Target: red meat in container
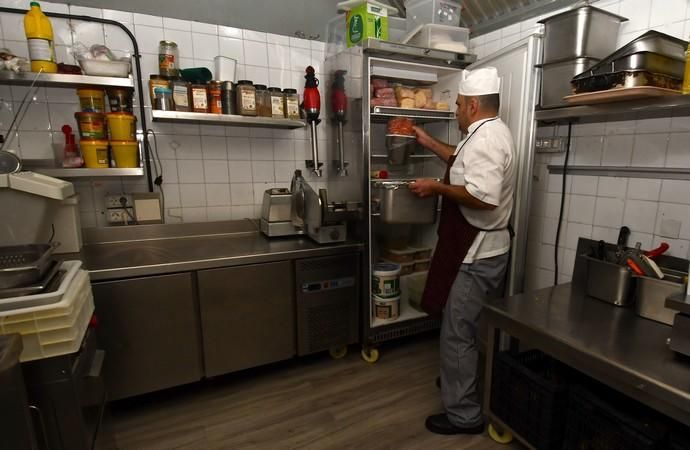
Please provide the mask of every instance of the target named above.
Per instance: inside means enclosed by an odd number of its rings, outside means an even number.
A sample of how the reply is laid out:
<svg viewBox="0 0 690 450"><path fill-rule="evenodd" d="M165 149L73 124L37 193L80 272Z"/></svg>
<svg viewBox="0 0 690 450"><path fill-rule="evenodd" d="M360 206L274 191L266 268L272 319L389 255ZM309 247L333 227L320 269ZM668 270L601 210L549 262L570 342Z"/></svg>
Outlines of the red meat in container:
<svg viewBox="0 0 690 450"><path fill-rule="evenodd" d="M393 88L382 88L378 89L375 89L375 97L382 98L393 98L395 97L395 93Z"/></svg>

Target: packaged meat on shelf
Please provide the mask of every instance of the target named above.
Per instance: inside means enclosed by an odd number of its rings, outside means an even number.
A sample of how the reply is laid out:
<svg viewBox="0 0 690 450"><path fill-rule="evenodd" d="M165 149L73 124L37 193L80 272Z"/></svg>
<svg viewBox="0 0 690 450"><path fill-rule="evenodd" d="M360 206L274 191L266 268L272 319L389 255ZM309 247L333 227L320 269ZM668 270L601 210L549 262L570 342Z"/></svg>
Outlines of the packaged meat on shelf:
<svg viewBox="0 0 690 450"><path fill-rule="evenodd" d="M395 82L380 78L372 78L370 86L371 102L372 107L379 106L398 107L408 109L450 110L447 102L435 102L433 88L426 86L413 86Z"/></svg>

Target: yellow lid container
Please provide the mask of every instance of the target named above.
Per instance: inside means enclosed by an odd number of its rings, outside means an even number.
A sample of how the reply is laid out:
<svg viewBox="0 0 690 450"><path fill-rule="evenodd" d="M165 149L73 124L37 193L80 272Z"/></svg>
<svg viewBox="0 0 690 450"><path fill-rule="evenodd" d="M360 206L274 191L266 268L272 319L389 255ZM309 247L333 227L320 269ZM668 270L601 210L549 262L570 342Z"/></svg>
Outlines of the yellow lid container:
<svg viewBox="0 0 690 450"><path fill-rule="evenodd" d="M108 124L108 128L110 133L110 139L114 141L129 141L136 140L136 118L134 115L126 113L114 112L116 113L107 113L106 116Z"/></svg>
<svg viewBox="0 0 690 450"><path fill-rule="evenodd" d="M76 90L79 98L80 106L82 112L105 113L105 95L104 90L87 88L81 88Z"/></svg>
<svg viewBox="0 0 690 450"><path fill-rule="evenodd" d="M111 141L110 143L112 150L116 168L134 168L139 167L138 160L138 141Z"/></svg>
<svg viewBox="0 0 690 450"><path fill-rule="evenodd" d="M108 141L102 140L81 140L80 145L82 155L86 168L109 168L108 145Z"/></svg>

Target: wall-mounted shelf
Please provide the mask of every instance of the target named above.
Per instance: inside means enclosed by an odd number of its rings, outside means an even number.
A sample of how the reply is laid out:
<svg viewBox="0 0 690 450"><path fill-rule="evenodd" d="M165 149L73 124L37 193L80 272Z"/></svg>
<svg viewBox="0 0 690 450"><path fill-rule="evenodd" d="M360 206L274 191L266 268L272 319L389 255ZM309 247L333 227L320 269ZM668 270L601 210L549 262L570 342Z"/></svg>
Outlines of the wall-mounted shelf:
<svg viewBox="0 0 690 450"><path fill-rule="evenodd" d="M626 120L630 118L666 117L676 114L690 114L690 95L678 95L674 96L657 97L640 100L572 106L558 108L535 110L535 120L542 122L557 122L580 121L586 122L616 120Z"/></svg>
<svg viewBox="0 0 690 450"><path fill-rule="evenodd" d="M50 73L40 73L36 81L36 85L40 86L55 87L77 87L85 85L93 86L114 87L134 87L134 80L130 77L126 78L93 76ZM0 71L0 84L27 85L31 85L37 74L33 72L25 72L17 73L9 71Z"/></svg>
<svg viewBox="0 0 690 450"><path fill-rule="evenodd" d="M136 168L105 168L101 169L87 168L37 168L39 167L30 169L38 173L58 178L71 178L104 177L138 177L144 175L144 169L140 167Z"/></svg>
<svg viewBox="0 0 690 450"><path fill-rule="evenodd" d="M263 117L201 113L172 111L168 111L152 110L152 117L154 122L166 122L189 123L214 125L237 126L245 126L269 128L296 129L305 127L306 123L302 120L278 119Z"/></svg>
<svg viewBox="0 0 690 450"><path fill-rule="evenodd" d="M450 121L455 120L456 117L454 112L450 111L445 111L426 109L414 109L395 107L374 106L372 109L370 114L372 122L383 123L387 122L391 117L406 117L412 119L419 123L424 123L442 121Z"/></svg>
<svg viewBox="0 0 690 450"><path fill-rule="evenodd" d="M409 158L416 159L431 159L436 158L436 156L432 154L411 154L413 155L408 155ZM372 153L371 158L388 158L388 155L384 154L373 154Z"/></svg>

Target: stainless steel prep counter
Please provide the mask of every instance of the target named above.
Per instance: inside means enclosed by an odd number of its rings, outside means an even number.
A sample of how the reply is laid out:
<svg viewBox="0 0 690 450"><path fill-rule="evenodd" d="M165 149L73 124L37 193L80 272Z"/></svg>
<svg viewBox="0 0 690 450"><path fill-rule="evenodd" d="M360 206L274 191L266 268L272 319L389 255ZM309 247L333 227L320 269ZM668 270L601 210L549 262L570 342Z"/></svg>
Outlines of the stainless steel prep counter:
<svg viewBox="0 0 690 450"><path fill-rule="evenodd" d="M666 340L670 335L671 327L636 316L631 309L616 307L576 292L570 283L488 302L481 314L489 327L484 400L485 410L494 422L510 430L490 413L491 367L497 347L499 330L541 350L568 365L653 408L685 424L690 426L690 361L679 357L667 347Z"/></svg>
<svg viewBox="0 0 690 450"><path fill-rule="evenodd" d="M110 230L94 230L86 233L86 241L79 256L88 270L92 281L99 281L197 270L340 254L360 250L363 245L356 241L348 241L340 244L320 245L305 237L268 238L254 229L249 221L223 223L152 226Z"/></svg>

